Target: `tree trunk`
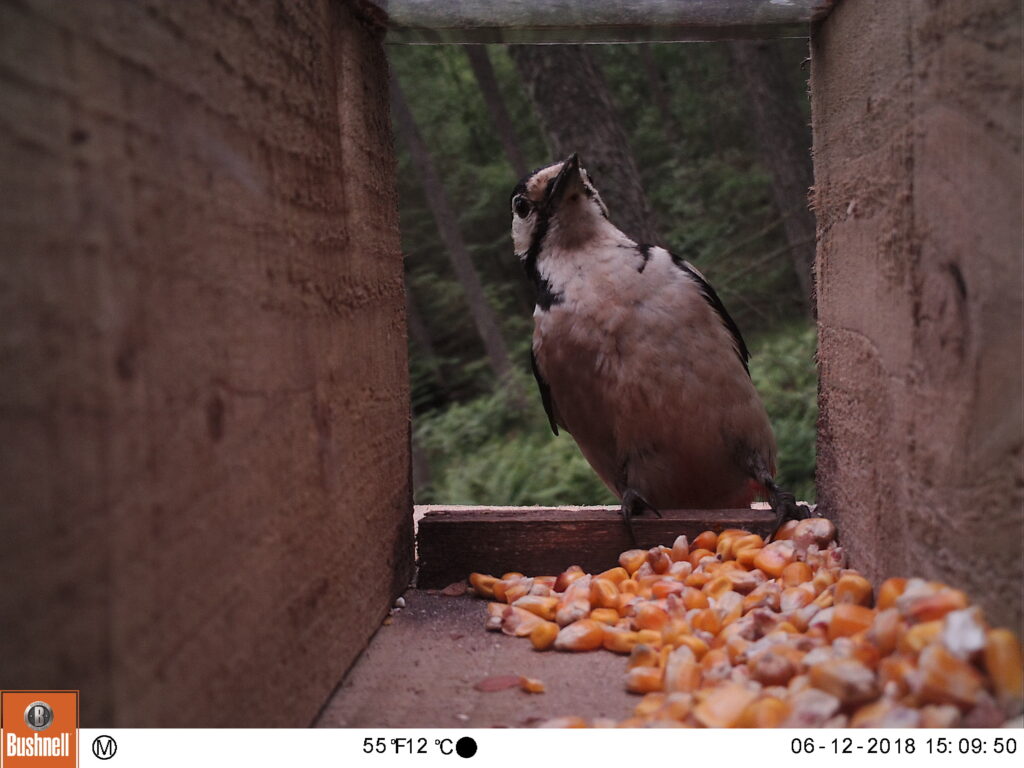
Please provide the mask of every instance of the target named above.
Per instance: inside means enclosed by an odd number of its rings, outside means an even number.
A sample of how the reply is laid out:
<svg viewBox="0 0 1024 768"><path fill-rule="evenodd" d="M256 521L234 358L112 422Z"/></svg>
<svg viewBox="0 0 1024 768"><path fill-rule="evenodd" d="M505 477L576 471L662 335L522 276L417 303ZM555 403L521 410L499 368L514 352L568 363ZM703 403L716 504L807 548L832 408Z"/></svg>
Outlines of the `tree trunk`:
<svg viewBox="0 0 1024 768"><path fill-rule="evenodd" d="M813 183L810 130L802 113L784 62L777 45L764 41L734 41L729 43L730 53L737 75L745 90L750 107L753 131L756 135L763 164L771 174L774 200L779 212L785 219L784 225L792 261L808 311L813 314L814 300L813 266L815 254L815 219L808 204L808 192Z"/></svg>
<svg viewBox="0 0 1024 768"><path fill-rule="evenodd" d="M406 303L407 325L411 337L414 343L420 347L421 352L426 358L436 386L446 398L448 394L447 383L443 374L430 332L416 304L411 287L406 279Z"/></svg>
<svg viewBox="0 0 1024 768"><path fill-rule="evenodd" d="M684 147L684 137L671 109L671 102L650 43L642 43L637 45L639 59L645 73L650 94L654 103L657 108L666 142L673 146L677 154L681 154Z"/></svg>
<svg viewBox="0 0 1024 768"><path fill-rule="evenodd" d="M392 74L390 83L392 108L395 126L407 147L424 189L427 201L457 278L463 289L475 326L484 346L491 367L499 382L514 386L509 355L495 314L486 297L477 272L458 227L457 220L446 192L396 78Z"/></svg>
<svg viewBox="0 0 1024 768"><path fill-rule="evenodd" d="M618 119L608 87L598 67L583 45L539 45L535 46L510 46L509 51L526 84L556 160L577 152L609 208L611 220L628 235L640 242L659 243L654 221L626 135Z"/></svg>
<svg viewBox="0 0 1024 768"><path fill-rule="evenodd" d="M464 45L463 47L481 91L489 113L508 160L518 179L526 176L530 169L526 161L500 91L486 47L482 45Z"/></svg>

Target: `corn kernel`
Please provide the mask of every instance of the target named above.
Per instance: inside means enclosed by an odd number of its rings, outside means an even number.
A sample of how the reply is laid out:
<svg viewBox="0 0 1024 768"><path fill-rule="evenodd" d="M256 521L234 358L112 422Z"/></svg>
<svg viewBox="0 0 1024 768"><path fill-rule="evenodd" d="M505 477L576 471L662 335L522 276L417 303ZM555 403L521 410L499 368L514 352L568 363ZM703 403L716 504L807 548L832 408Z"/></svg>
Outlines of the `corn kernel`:
<svg viewBox="0 0 1024 768"><path fill-rule="evenodd" d="M619 559L620 566L625 569L631 577L646 562L647 556L647 550L634 549L628 550L620 554Z"/></svg>
<svg viewBox="0 0 1024 768"><path fill-rule="evenodd" d="M906 587L907 579L903 578L890 578L883 582L878 591L877 607L882 610L895 606L897 600L903 593Z"/></svg>
<svg viewBox="0 0 1024 768"><path fill-rule="evenodd" d="M626 677L626 690L632 693L641 693L645 694L653 692L661 691L663 686L662 680L664 671L657 667L641 666L628 670Z"/></svg>
<svg viewBox="0 0 1024 768"><path fill-rule="evenodd" d="M653 603L642 603L637 607L634 620L637 629L642 630L660 630L668 620L668 615L666 611L658 605Z"/></svg>
<svg viewBox="0 0 1024 768"><path fill-rule="evenodd" d="M634 631L622 628L605 626L602 640L602 644L605 649L615 653L626 654L631 653L632 649L639 643L638 633Z"/></svg>
<svg viewBox="0 0 1024 768"><path fill-rule="evenodd" d="M596 578L591 581L589 599L593 607L598 608L618 608L619 590L612 581L600 578Z"/></svg>
<svg viewBox="0 0 1024 768"><path fill-rule="evenodd" d="M553 645L559 633L559 626L551 621L546 621L533 627L529 635L531 643L535 649L541 651L550 649Z"/></svg>
<svg viewBox="0 0 1024 768"><path fill-rule="evenodd" d="M585 575L583 569L577 565L570 566L557 577L554 587L554 591L559 592L564 592L571 584Z"/></svg>
<svg viewBox="0 0 1024 768"><path fill-rule="evenodd" d="M933 644L926 647L920 654L918 668L920 673L911 680L911 688L918 701L924 704L952 704L964 707L969 707L976 703L983 688L981 677L970 664L955 657L939 644Z"/></svg>
<svg viewBox="0 0 1024 768"><path fill-rule="evenodd" d="M897 648L904 653L920 653L924 648L933 643L939 638L943 625L941 621L937 620L912 626L898 638Z"/></svg>
<svg viewBox="0 0 1024 768"><path fill-rule="evenodd" d="M582 619L561 628L555 641L554 646L556 650L571 651L593 651L602 647L604 635L604 625L590 619Z"/></svg>
<svg viewBox="0 0 1024 768"><path fill-rule="evenodd" d="M1008 709L1019 708L1019 704L1024 695L1024 673L1022 669L1021 646L1013 632L1006 629L994 629L987 632L984 653L985 668L993 682L996 693L1000 700Z"/></svg>
<svg viewBox="0 0 1024 768"><path fill-rule="evenodd" d="M754 559L754 565L759 569L774 578L780 576L784 568L796 559L795 548L791 541L775 541L765 546Z"/></svg>
<svg viewBox="0 0 1024 768"><path fill-rule="evenodd" d="M686 535L679 535L675 540L672 547L670 557L675 562L688 561L689 551L689 545Z"/></svg>
<svg viewBox="0 0 1024 768"><path fill-rule="evenodd" d="M813 574L812 570L806 562L798 561L787 565L780 574L780 578L784 587L796 587L806 582L811 581Z"/></svg>
<svg viewBox="0 0 1024 768"><path fill-rule="evenodd" d="M469 577L470 584L478 596L491 599L494 598L494 586L498 579L493 576L477 573L471 573Z"/></svg>
<svg viewBox="0 0 1024 768"><path fill-rule="evenodd" d="M744 709L737 726L747 728L776 728L786 719L790 712L789 704L776 696L768 696L753 702Z"/></svg>
<svg viewBox="0 0 1024 768"><path fill-rule="evenodd" d="M828 638L833 641L838 637L847 637L855 634L870 627L875 617L875 611L862 606L850 604L836 605L833 609L834 612L828 626Z"/></svg>
<svg viewBox="0 0 1024 768"><path fill-rule="evenodd" d="M757 698L757 694L741 685L734 683L728 683L711 690L694 709L694 715L699 722L706 727L734 727L738 724L745 709Z"/></svg>
<svg viewBox="0 0 1024 768"><path fill-rule="evenodd" d="M594 620L602 624L611 626L617 623L620 618L618 611L612 608L598 608L591 611L589 618Z"/></svg>
<svg viewBox="0 0 1024 768"><path fill-rule="evenodd" d="M630 574L622 566L618 566L609 569L599 574L594 578L599 579L604 579L610 581L617 586L618 586L627 579L629 579Z"/></svg>
<svg viewBox="0 0 1024 768"><path fill-rule="evenodd" d="M520 677L520 688L527 693L539 694L545 692L545 686L543 682L537 679L525 677Z"/></svg>
<svg viewBox="0 0 1024 768"><path fill-rule="evenodd" d="M544 597L527 595L520 598L513 603L513 606L519 608L526 610L548 621L554 621L559 602L557 597Z"/></svg>
<svg viewBox="0 0 1024 768"><path fill-rule="evenodd" d="M718 535L708 529L697 536L693 541L691 545L691 551L703 549L713 553L716 548L718 539Z"/></svg>
<svg viewBox="0 0 1024 768"><path fill-rule="evenodd" d="M665 694L660 692L652 692L645 695L634 709L634 715L641 718L648 717L652 715L662 708L665 702L666 698Z"/></svg>

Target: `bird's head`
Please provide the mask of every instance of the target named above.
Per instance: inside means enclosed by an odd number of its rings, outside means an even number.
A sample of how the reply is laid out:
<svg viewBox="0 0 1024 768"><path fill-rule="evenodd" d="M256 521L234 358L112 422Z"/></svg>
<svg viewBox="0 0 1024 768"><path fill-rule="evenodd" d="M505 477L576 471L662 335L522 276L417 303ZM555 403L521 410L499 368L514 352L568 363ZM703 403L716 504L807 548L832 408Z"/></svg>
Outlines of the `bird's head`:
<svg viewBox="0 0 1024 768"><path fill-rule="evenodd" d="M536 171L521 181L513 191L511 199L513 245L518 258L525 259L532 249L536 252L543 245L555 245L565 248L578 247L594 237L608 222L608 211L575 152L566 160Z"/></svg>

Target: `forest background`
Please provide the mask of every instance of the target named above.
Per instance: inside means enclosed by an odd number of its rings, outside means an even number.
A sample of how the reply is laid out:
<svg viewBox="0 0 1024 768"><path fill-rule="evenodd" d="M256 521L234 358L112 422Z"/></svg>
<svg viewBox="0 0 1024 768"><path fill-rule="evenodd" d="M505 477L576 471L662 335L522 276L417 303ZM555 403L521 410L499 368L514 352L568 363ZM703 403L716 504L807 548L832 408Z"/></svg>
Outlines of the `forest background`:
<svg viewBox="0 0 1024 768"><path fill-rule="evenodd" d="M814 251L814 219L808 205L811 170L805 39L751 42L572 46L392 46L389 51L392 74L392 113L398 139L400 216L408 303L415 503L511 505L615 503L567 434L551 434L530 370L533 296L510 242L510 192L522 174L578 151L610 209L611 220L633 238L662 245L692 261L711 282L740 327L752 354L750 372L766 405L778 441L780 481L803 499L814 501L816 377L811 268Z"/></svg>

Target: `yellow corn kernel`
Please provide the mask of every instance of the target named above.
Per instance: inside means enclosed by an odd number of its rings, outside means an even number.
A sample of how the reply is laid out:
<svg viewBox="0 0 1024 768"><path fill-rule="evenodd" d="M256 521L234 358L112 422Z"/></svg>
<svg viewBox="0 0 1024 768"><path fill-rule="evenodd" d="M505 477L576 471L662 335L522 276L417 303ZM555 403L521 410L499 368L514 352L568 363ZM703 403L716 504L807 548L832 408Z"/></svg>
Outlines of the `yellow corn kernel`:
<svg viewBox="0 0 1024 768"><path fill-rule="evenodd" d="M635 580L630 578L622 581L618 584L619 593L623 595L631 594L634 595L638 594L640 587L639 583Z"/></svg>
<svg viewBox="0 0 1024 768"><path fill-rule="evenodd" d="M701 630L706 631L714 635L718 633L722 628L721 620L715 610L710 608L702 610L692 618L691 625L694 630Z"/></svg>
<svg viewBox="0 0 1024 768"><path fill-rule="evenodd" d="M907 582L907 578L889 578L882 583L878 591L877 607L882 610L895 606L896 601L903 593L906 587Z"/></svg>
<svg viewBox="0 0 1024 768"><path fill-rule="evenodd" d="M645 694L634 710L634 715L641 718L648 717L652 715L662 708L665 702L666 698L665 694L660 692L653 692Z"/></svg>
<svg viewBox="0 0 1024 768"><path fill-rule="evenodd" d="M709 602L707 597L702 590L689 586L684 589L682 596L684 607L688 610L696 608L701 609L709 607Z"/></svg>
<svg viewBox="0 0 1024 768"><path fill-rule="evenodd" d="M746 547L746 548L739 550L736 556L736 562L744 568L749 570L754 568L754 561L763 548L758 547Z"/></svg>
<svg viewBox="0 0 1024 768"><path fill-rule="evenodd" d="M637 633L638 642L654 646L655 647L660 647L662 643L661 633L657 630L645 629L640 629Z"/></svg>
<svg viewBox="0 0 1024 768"><path fill-rule="evenodd" d="M590 619L582 619L565 626L560 630L554 644L555 650L570 651L593 651L602 647L604 635L604 625Z"/></svg>
<svg viewBox="0 0 1024 768"><path fill-rule="evenodd" d="M647 557L647 561L654 573L660 575L666 573L671 565L672 561L668 554L669 550L666 550L660 547L654 547L648 551Z"/></svg>
<svg viewBox="0 0 1024 768"><path fill-rule="evenodd" d="M525 677L520 677L519 685L522 690L526 692L536 694L543 693L545 690L545 686L543 682L537 679Z"/></svg>
<svg viewBox="0 0 1024 768"><path fill-rule="evenodd" d="M874 610L862 606L850 604L844 604L833 607L834 612L828 627L828 637L831 642L838 637L849 637L870 627L876 614Z"/></svg>
<svg viewBox="0 0 1024 768"><path fill-rule="evenodd" d="M688 561L689 553L689 546L687 537L684 535L679 535L675 540L671 549L670 557L675 562Z"/></svg>
<svg viewBox="0 0 1024 768"><path fill-rule="evenodd" d="M956 610L960 610L968 606L968 600L966 594L960 590L950 589L943 589L937 593L914 600L907 606L904 614L911 622L926 622L943 618L946 614Z"/></svg>
<svg viewBox="0 0 1024 768"><path fill-rule="evenodd" d="M526 610L548 621L554 621L559 603L558 597L547 597L527 595L520 598L513 603L513 606L519 608Z"/></svg>
<svg viewBox="0 0 1024 768"><path fill-rule="evenodd" d="M617 587L612 581L600 578L592 579L590 590L590 601L594 608L618 608L619 592Z"/></svg>
<svg viewBox="0 0 1024 768"><path fill-rule="evenodd" d="M651 594L653 599L658 600L666 598L671 594L681 595L686 588L681 582L668 579L660 579L651 585Z"/></svg>
<svg viewBox="0 0 1024 768"><path fill-rule="evenodd" d="M784 568L795 560L795 548L791 541L775 541L762 548L752 563L759 569L773 578L780 576Z"/></svg>
<svg viewBox="0 0 1024 768"><path fill-rule="evenodd" d="M691 634L676 634L673 639L674 643L677 647L689 647L698 661L710 650L707 644L703 639Z"/></svg>
<svg viewBox="0 0 1024 768"><path fill-rule="evenodd" d="M532 579L522 579L511 582L504 582L500 581L495 584L495 597L498 598L499 588L503 589L503 597L504 601L510 604L529 594L533 584Z"/></svg>
<svg viewBox="0 0 1024 768"><path fill-rule="evenodd" d="M1015 634L1007 629L994 629L987 632L984 653L985 668L993 683L997 695L1002 703L1007 704L1019 703L1024 696L1024 672L1022 668L1021 646Z"/></svg>
<svg viewBox="0 0 1024 768"><path fill-rule="evenodd" d="M776 728L787 718L790 712L790 705L779 697L769 696L753 702L745 708L736 726L744 728Z"/></svg>
<svg viewBox="0 0 1024 768"><path fill-rule="evenodd" d="M645 666L639 666L628 670L626 676L626 690L632 693L640 693L644 694L661 691L663 687L663 670L657 667Z"/></svg>
<svg viewBox="0 0 1024 768"><path fill-rule="evenodd" d="M551 621L546 621L533 627L529 635L531 643L535 649L541 651L550 649L554 644L559 632L559 626Z"/></svg>
<svg viewBox="0 0 1024 768"><path fill-rule="evenodd" d="M611 626L615 624L619 621L620 617L617 609L611 608L598 608L591 611L589 618L590 618L602 624Z"/></svg>
<svg viewBox="0 0 1024 768"><path fill-rule="evenodd" d="M628 629L617 627L605 626L602 640L602 644L605 649L615 653L626 654L631 653L633 648L639 643L638 633Z"/></svg>
<svg viewBox="0 0 1024 768"><path fill-rule="evenodd" d="M969 707L974 705L983 689L982 678L970 664L954 656L940 644L936 643L928 646L921 652L918 665L919 675L911 681L911 689L921 704L952 704L962 707Z"/></svg>
<svg viewBox="0 0 1024 768"><path fill-rule="evenodd" d="M557 592L564 592L571 584L586 575L583 570L579 565L571 565L557 577L553 589Z"/></svg>
<svg viewBox="0 0 1024 768"><path fill-rule="evenodd" d="M780 527L772 536L773 541L789 540L793 538L797 526L800 521L796 520L789 520Z"/></svg>
<svg viewBox="0 0 1024 768"><path fill-rule="evenodd" d="M706 557L713 557L716 555L713 551L703 548L691 548L690 554L688 560L693 568L696 569L700 563L701 560Z"/></svg>
<svg viewBox="0 0 1024 768"><path fill-rule="evenodd" d="M765 686L782 686L787 685L789 681L797 672L797 667L782 650L771 647L755 655L747 664L753 679Z"/></svg>
<svg viewBox="0 0 1024 768"><path fill-rule="evenodd" d="M897 648L904 653L919 653L938 639L942 631L943 623L940 619L915 625L906 630L899 638L897 642Z"/></svg>
<svg viewBox="0 0 1024 768"><path fill-rule="evenodd" d="M708 551L713 554L716 548L718 539L718 535L708 529L697 536L691 544L691 551L703 549Z"/></svg>
<svg viewBox="0 0 1024 768"><path fill-rule="evenodd" d="M810 581L813 577L813 571L807 563L799 561L788 564L783 570L780 576L780 579L784 587L796 587L803 583Z"/></svg>
<svg viewBox="0 0 1024 768"><path fill-rule="evenodd" d="M737 726L745 709L757 698L758 694L753 692L741 685L734 683L726 683L710 691L694 709L694 715L699 722L706 727L720 728Z"/></svg>
<svg viewBox="0 0 1024 768"><path fill-rule="evenodd" d="M636 608L634 622L638 630L653 630L660 631L668 620L668 615L666 611L657 604L648 602L642 603Z"/></svg>
<svg viewBox="0 0 1024 768"><path fill-rule="evenodd" d="M816 595L819 594L830 586L836 582L836 576L829 568L819 568L815 573L811 583L814 588Z"/></svg>
<svg viewBox="0 0 1024 768"><path fill-rule="evenodd" d="M490 599L494 599L494 586L498 579L493 576L474 572L469 575L469 582L477 595Z"/></svg>
<svg viewBox="0 0 1024 768"><path fill-rule="evenodd" d="M630 574L621 565L607 570L599 574L594 578L599 579L604 579L618 586L624 581L629 578Z"/></svg>
<svg viewBox="0 0 1024 768"><path fill-rule="evenodd" d="M647 550L634 549L628 550L620 554L619 559L619 563L628 573L631 577L646 562L647 556Z"/></svg>
<svg viewBox="0 0 1024 768"><path fill-rule="evenodd" d="M732 581L726 576L717 576L703 586L702 590L708 597L717 599L723 594L732 590Z"/></svg>

